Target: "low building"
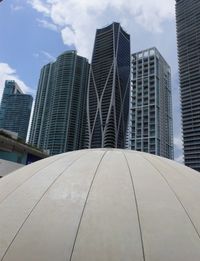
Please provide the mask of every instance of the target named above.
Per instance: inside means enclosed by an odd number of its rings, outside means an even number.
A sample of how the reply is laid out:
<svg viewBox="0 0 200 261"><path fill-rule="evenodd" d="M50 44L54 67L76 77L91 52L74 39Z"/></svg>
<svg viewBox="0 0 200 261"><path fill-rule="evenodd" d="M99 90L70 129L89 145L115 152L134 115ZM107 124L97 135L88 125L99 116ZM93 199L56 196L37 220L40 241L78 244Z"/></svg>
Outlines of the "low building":
<svg viewBox="0 0 200 261"><path fill-rule="evenodd" d="M28 144L24 143L20 140L18 139L14 139L11 135L6 132L1 130L0 133L0 159L1 159L14 162L25 165L29 164L42 159L48 157L48 153L39 150Z"/></svg>

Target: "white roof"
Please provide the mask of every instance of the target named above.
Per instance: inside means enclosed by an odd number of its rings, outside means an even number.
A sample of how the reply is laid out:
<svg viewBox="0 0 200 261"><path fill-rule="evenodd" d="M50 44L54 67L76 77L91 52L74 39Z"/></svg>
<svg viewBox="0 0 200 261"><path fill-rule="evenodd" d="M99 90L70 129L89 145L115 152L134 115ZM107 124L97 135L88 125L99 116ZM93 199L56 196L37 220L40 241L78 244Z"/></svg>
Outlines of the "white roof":
<svg viewBox="0 0 200 261"><path fill-rule="evenodd" d="M0 180L0 260L7 261L64 261L68 260L77 261L138 261L142 260L161 261L200 261L200 174L175 162L148 154L124 150L112 150L98 149L96 150L85 150L59 155L42 160L16 171Z"/></svg>

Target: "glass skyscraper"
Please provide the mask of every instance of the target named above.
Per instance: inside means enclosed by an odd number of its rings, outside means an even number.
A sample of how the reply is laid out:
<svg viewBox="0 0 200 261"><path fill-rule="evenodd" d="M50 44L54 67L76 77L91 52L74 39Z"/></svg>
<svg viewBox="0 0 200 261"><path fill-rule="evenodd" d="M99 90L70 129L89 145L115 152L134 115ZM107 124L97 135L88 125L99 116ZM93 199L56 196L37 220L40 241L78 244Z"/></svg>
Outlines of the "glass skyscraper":
<svg viewBox="0 0 200 261"><path fill-rule="evenodd" d="M178 52L179 63L180 81L181 96L182 110L182 124L183 132L184 150L184 154L185 164L190 167L200 172L200 0L176 0L176 14L177 30Z"/></svg>
<svg viewBox="0 0 200 261"><path fill-rule="evenodd" d="M129 110L130 84L130 36L122 28L119 23L114 23L106 27L97 30L95 40L93 53L89 77L89 81L87 99L87 124L86 147L91 148L111 147L116 148L124 148L125 144Z"/></svg>
<svg viewBox="0 0 200 261"><path fill-rule="evenodd" d="M150 153L162 156L170 159L174 158L173 143L172 108L171 83L171 72L169 66L156 48L151 48L132 55L132 76L131 99L130 126L130 143L129 145L131 149Z"/></svg>
<svg viewBox="0 0 200 261"><path fill-rule="evenodd" d="M58 57L54 63L47 64L42 68L39 81L31 129L29 142L33 145L45 150L49 151L50 155L53 155L82 148L83 144L83 138L85 126L85 120L84 118L85 114L86 100L89 65L87 59L77 55L76 51L66 51Z"/></svg>
<svg viewBox="0 0 200 261"><path fill-rule="evenodd" d="M0 128L8 130L14 132L18 133L18 137L24 140L25 141L26 139L29 122L33 99L31 95L25 94L23 92L20 88L15 81L7 80L5 82L5 87L3 93L0 110Z"/></svg>

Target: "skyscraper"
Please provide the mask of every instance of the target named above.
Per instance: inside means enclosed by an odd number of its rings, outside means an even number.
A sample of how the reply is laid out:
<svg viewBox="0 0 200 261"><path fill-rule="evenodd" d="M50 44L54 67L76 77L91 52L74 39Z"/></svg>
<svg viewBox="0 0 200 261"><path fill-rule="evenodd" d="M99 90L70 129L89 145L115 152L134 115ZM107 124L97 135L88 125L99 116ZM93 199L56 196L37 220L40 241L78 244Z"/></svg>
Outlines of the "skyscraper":
<svg viewBox="0 0 200 261"><path fill-rule="evenodd" d="M7 80L5 82L5 86L2 98L0 112L0 128L1 128L18 133L18 135L21 139L26 140L27 133L32 105L33 99L31 95L25 94L23 92L20 88L15 81Z"/></svg>
<svg viewBox="0 0 200 261"><path fill-rule="evenodd" d="M83 144L82 145L84 130L84 114L86 105L87 81L88 81L89 65L87 59L77 55L76 51L66 51L58 57L54 63L47 64L42 68L39 81L31 129L29 142L38 147L49 151L51 155L53 155L82 148Z"/></svg>
<svg viewBox="0 0 200 261"><path fill-rule="evenodd" d="M130 89L130 37L122 28L119 23L114 23L104 28L96 30L96 35L90 71L89 80L87 102L87 122L88 126L87 147L92 148L105 147L124 148L128 121Z"/></svg>
<svg viewBox="0 0 200 261"><path fill-rule="evenodd" d="M130 122L131 120L130 129L130 145L131 149L150 153L162 156L173 160L173 138L172 117L171 74L169 66L156 48L151 48L132 55L132 76L131 105Z"/></svg>
<svg viewBox="0 0 200 261"><path fill-rule="evenodd" d="M179 63L180 81L181 96L182 110L182 124L183 132L184 150L184 154L185 164L190 167L200 172L200 0L176 0L176 14L177 30L178 52Z"/></svg>

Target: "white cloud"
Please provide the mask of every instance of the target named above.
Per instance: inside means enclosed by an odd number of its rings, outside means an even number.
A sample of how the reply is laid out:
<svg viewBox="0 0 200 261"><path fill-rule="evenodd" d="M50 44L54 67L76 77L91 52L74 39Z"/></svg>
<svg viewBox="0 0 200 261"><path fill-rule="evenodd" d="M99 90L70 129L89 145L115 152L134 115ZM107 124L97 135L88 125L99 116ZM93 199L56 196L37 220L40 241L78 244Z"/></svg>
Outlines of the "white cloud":
<svg viewBox="0 0 200 261"><path fill-rule="evenodd" d="M28 0L27 2L31 4L38 12L41 12L47 15L49 15L50 11L49 13L49 5L46 3L44 3L48 1L43 2L45 1L39 0Z"/></svg>
<svg viewBox="0 0 200 261"><path fill-rule="evenodd" d="M132 2L134 2L132 6L133 9L135 4L135 11L132 12L135 16L138 23L140 24L148 30L152 31L161 32L162 30L162 23L166 20L172 19L174 16L175 10L174 12L175 1L173 0L164 1L156 0L139 0L135 1Z"/></svg>
<svg viewBox="0 0 200 261"><path fill-rule="evenodd" d="M134 22L146 29L145 30L153 32L162 32L162 23L168 20L173 19L174 15L174 0L161 1L159 0L131 0L127 1L121 0L46 0L28 0L34 9L51 19L53 24L60 28L63 41L66 45L70 45L74 44L80 54L85 56L90 57L92 52L93 42L96 28L100 28L114 21L119 21L127 28L125 28L129 33L131 27Z"/></svg>
<svg viewBox="0 0 200 261"><path fill-rule="evenodd" d="M24 7L20 5L12 4L11 3L10 7L13 12L15 11L19 11L24 9Z"/></svg>
<svg viewBox="0 0 200 261"><path fill-rule="evenodd" d="M180 155L175 158L175 161L180 162L178 163L184 164L184 159L183 154Z"/></svg>
<svg viewBox="0 0 200 261"><path fill-rule="evenodd" d="M55 24L51 23L44 19L37 19L37 21L39 25L40 26L44 28L49 29L53 31L58 31L58 28Z"/></svg>
<svg viewBox="0 0 200 261"><path fill-rule="evenodd" d="M38 59L39 58L41 58L44 63L54 62L56 59L57 58L53 56L53 55L46 51L43 50L37 53L33 53L33 56Z"/></svg>
<svg viewBox="0 0 200 261"><path fill-rule="evenodd" d="M61 32L64 43L68 45L73 45L73 43L76 47L77 45L77 36L76 32L71 29L72 28L66 27L61 31Z"/></svg>
<svg viewBox="0 0 200 261"><path fill-rule="evenodd" d="M16 70L11 67L6 63L0 63L0 101L1 99L5 83L5 80L15 80L20 87L24 92L24 93L28 93L33 94L33 90L22 81L18 75L17 76Z"/></svg>
<svg viewBox="0 0 200 261"><path fill-rule="evenodd" d="M38 58L39 58L39 53L33 53L33 57Z"/></svg>
<svg viewBox="0 0 200 261"><path fill-rule="evenodd" d="M183 163L184 162L183 153L183 147L182 136L178 135L180 136L175 136L174 139L174 146L176 154L175 156L175 160L180 163Z"/></svg>
<svg viewBox="0 0 200 261"><path fill-rule="evenodd" d="M182 137L178 136L180 137L174 137L174 146L177 148L175 149L182 150L183 146L182 139Z"/></svg>
<svg viewBox="0 0 200 261"><path fill-rule="evenodd" d="M51 62L56 60L56 58L52 55L46 51L41 51L41 52L45 57L47 61L47 62Z"/></svg>

